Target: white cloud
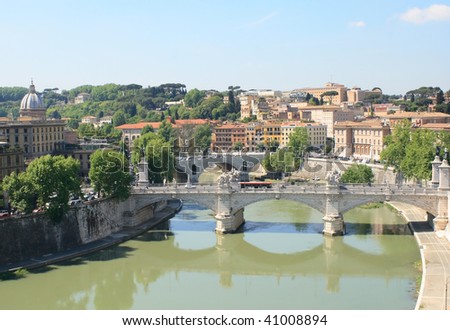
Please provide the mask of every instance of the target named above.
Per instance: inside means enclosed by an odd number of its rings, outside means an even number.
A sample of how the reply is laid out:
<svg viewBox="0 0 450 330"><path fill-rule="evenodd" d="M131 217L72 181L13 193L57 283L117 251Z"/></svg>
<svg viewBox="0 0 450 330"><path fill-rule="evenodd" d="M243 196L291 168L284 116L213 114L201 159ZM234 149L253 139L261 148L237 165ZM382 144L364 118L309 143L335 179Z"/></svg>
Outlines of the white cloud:
<svg viewBox="0 0 450 330"><path fill-rule="evenodd" d="M431 21L450 21L450 6L438 4L434 4L426 8L420 9L422 8L412 8L408 10L404 13L400 14L400 19L404 21L416 24L422 24Z"/></svg>
<svg viewBox="0 0 450 330"><path fill-rule="evenodd" d="M366 23L363 21L353 21L355 22L350 22L349 25L351 27L361 28L366 26Z"/></svg>
<svg viewBox="0 0 450 330"><path fill-rule="evenodd" d="M265 23L270 20L274 17L278 15L278 12L276 11L274 11L263 17L255 21L251 22L247 24L246 23L246 27L257 27Z"/></svg>

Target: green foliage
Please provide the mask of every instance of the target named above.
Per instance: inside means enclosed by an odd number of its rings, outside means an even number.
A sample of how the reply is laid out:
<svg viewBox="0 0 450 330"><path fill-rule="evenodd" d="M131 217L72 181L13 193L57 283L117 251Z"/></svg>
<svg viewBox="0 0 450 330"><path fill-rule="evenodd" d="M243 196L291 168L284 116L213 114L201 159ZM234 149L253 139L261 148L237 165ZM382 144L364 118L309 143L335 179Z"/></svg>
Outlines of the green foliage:
<svg viewBox="0 0 450 330"><path fill-rule="evenodd" d="M204 98L206 97L206 93L203 91L199 91L199 90L195 88L191 90L184 96L184 101L186 106L189 107L193 108L199 105Z"/></svg>
<svg viewBox="0 0 450 330"><path fill-rule="evenodd" d="M203 152L210 147L211 143L212 130L210 125L208 124L202 124L204 125L197 126L195 129L194 134L195 146L200 148Z"/></svg>
<svg viewBox="0 0 450 330"><path fill-rule="evenodd" d="M277 172L281 173L290 172L294 171L297 168L295 162L295 157L294 153L285 149L279 149L278 151L266 156L263 160L263 165L266 170L272 172Z"/></svg>
<svg viewBox="0 0 450 330"><path fill-rule="evenodd" d="M342 183L370 183L373 181L374 175L371 168L368 166L364 164L352 164L344 173L341 178Z"/></svg>
<svg viewBox="0 0 450 330"><path fill-rule="evenodd" d="M237 142L233 145L233 150L237 151L241 151L242 150L244 146L242 142L239 141Z"/></svg>
<svg viewBox="0 0 450 330"><path fill-rule="evenodd" d="M294 155L298 158L302 156L303 152L308 148L309 144L309 137L307 129L304 127L296 127L289 137L289 142L288 146L291 151L293 151Z"/></svg>
<svg viewBox="0 0 450 330"><path fill-rule="evenodd" d="M0 102L13 101L21 101L24 96L28 93L28 88L20 87L0 87Z"/></svg>
<svg viewBox="0 0 450 330"><path fill-rule="evenodd" d="M174 155L172 145L172 143L167 141L157 134L153 133L148 133L133 141L132 161L136 166L144 155L149 167L149 178L150 182L158 183L162 183L165 178L169 182L173 179L174 165Z"/></svg>
<svg viewBox="0 0 450 330"><path fill-rule="evenodd" d="M157 134L163 139L167 142L173 142L175 139L175 131L171 123L167 121L163 121L159 127L158 130Z"/></svg>
<svg viewBox="0 0 450 330"><path fill-rule="evenodd" d="M425 180L431 178L431 166L430 162L432 161L436 144L447 145L447 134L443 132L436 134L435 132L422 129L418 129L412 130L409 122L405 121L395 127L392 135L387 136L385 140L386 146L381 154L381 159L385 161L387 166L393 166L396 172L402 173L406 178L411 179Z"/></svg>
<svg viewBox="0 0 450 330"><path fill-rule="evenodd" d="M410 122L406 120L396 124L391 135L386 136L384 143L386 146L381 153L381 160L385 161L386 166L392 166L396 172L401 171L401 161L405 158L406 152L406 146L410 143L411 126Z"/></svg>
<svg viewBox="0 0 450 330"><path fill-rule="evenodd" d="M411 137L411 141L406 145L404 158L401 162L401 170L404 176L408 179L414 178L420 180L427 180L431 178L431 162L434 156L434 145L436 141L436 136L434 132L421 129L417 129L412 132Z"/></svg>
<svg viewBox="0 0 450 330"><path fill-rule="evenodd" d="M89 173L89 177L96 192L106 197L112 197L124 200L129 196L132 177L129 172L129 167L128 162L122 153L109 149L101 149L103 150L98 150L92 154L90 158L91 162L91 167Z"/></svg>
<svg viewBox="0 0 450 330"><path fill-rule="evenodd" d="M29 165L26 171L18 174L14 173L6 177L3 182L3 189L8 191L11 206L24 213L29 213L36 207L47 210L45 211L53 221L59 221L68 209L68 202L71 195L80 196L80 181L79 177L80 165L78 161L70 157L66 158L62 156L52 156L48 155L33 160Z"/></svg>
<svg viewBox="0 0 450 330"><path fill-rule="evenodd" d="M14 172L7 176L3 179L2 188L3 190L8 192L9 203L12 208L27 214L31 213L36 206L37 195L36 194L32 183L29 177L25 172L17 173Z"/></svg>
<svg viewBox="0 0 450 330"><path fill-rule="evenodd" d="M154 130L152 126L148 125L147 125L142 129L141 134L142 135L143 135L150 132L154 132Z"/></svg>
<svg viewBox="0 0 450 330"><path fill-rule="evenodd" d="M115 112L112 118L112 121L114 126L118 126L122 125L126 123L126 118L124 113L122 110Z"/></svg>

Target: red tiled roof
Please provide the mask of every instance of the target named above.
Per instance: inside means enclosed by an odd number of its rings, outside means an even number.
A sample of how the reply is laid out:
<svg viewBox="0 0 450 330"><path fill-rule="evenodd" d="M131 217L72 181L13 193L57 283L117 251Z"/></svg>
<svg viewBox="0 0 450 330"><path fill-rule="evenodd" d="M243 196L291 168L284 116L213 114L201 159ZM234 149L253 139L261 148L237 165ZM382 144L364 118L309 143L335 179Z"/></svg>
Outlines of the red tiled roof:
<svg viewBox="0 0 450 330"><path fill-rule="evenodd" d="M124 124L116 127L116 129L122 130L125 129L142 129L147 126L150 126L155 129L159 128L159 127L161 124L161 122L139 122L141 123L131 124Z"/></svg>

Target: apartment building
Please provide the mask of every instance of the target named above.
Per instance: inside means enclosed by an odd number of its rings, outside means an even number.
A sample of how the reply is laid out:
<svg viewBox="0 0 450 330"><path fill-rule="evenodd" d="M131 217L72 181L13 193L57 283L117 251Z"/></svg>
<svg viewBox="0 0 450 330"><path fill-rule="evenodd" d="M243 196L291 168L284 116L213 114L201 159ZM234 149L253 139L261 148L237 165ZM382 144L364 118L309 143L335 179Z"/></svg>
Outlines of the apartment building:
<svg viewBox="0 0 450 330"><path fill-rule="evenodd" d="M358 116L363 116L364 113L362 109L344 109L339 106L310 106L299 108L300 116L303 120L308 120L323 124L327 127L327 138L333 138L334 134L334 130L333 129L336 122L350 121L354 120Z"/></svg>
<svg viewBox="0 0 450 330"><path fill-rule="evenodd" d="M327 126L319 123L306 123L292 122L288 122L281 125L281 142L280 146L285 147L289 145L290 136L297 127L303 127L307 129L309 140L309 145L318 148L322 148L326 145L327 131Z"/></svg>
<svg viewBox="0 0 450 330"><path fill-rule="evenodd" d="M359 122L351 121L337 123L334 127L335 139L335 155L343 157L353 157L368 160L380 160L380 155L383 148L383 142L385 137L390 134L390 127L378 119L373 119Z"/></svg>
<svg viewBox="0 0 450 330"><path fill-rule="evenodd" d="M364 102L367 98L373 96L371 95L377 96L381 96L383 91L379 88L374 88L371 90L361 90L361 88L357 87L353 87L352 89L348 90L347 91L347 99L348 103L353 103Z"/></svg>
<svg viewBox="0 0 450 330"><path fill-rule="evenodd" d="M277 141L281 146L281 123L279 122L272 122L268 121L263 124L263 140L266 145L271 145L269 144L273 141Z"/></svg>
<svg viewBox="0 0 450 330"><path fill-rule="evenodd" d="M324 96L324 102L327 103L331 100L331 105L339 105L343 102L347 102L347 88L343 85L335 83L329 82L324 87L314 88L302 88L295 91L301 92L305 94L309 94L316 98L320 100L322 94L326 92L335 92L338 93L330 98Z"/></svg>
<svg viewBox="0 0 450 330"><path fill-rule="evenodd" d="M259 145L265 142L264 141L263 124L256 122L251 122L246 125L246 131L245 129L246 139L246 150L251 152L255 152L259 151Z"/></svg>
<svg viewBox="0 0 450 330"><path fill-rule="evenodd" d="M239 142L245 147L246 145L246 126L237 124L223 124L225 125L218 126L213 129L211 141L211 150L215 152L231 152L234 146Z"/></svg>
<svg viewBox="0 0 450 330"><path fill-rule="evenodd" d="M424 124L433 123L450 123L450 115L448 114L437 112L398 112L391 114L383 112L377 112L376 115L378 117L386 124L390 126L394 126L398 123L404 120L411 122L412 126L419 127Z"/></svg>

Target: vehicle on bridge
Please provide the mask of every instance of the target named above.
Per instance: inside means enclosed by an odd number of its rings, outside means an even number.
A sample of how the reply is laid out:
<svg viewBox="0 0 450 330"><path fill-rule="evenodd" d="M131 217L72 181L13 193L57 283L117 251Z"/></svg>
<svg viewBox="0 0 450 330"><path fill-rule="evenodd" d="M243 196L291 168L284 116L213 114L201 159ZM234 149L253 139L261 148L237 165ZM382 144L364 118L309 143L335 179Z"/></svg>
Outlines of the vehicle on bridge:
<svg viewBox="0 0 450 330"><path fill-rule="evenodd" d="M239 182L240 188L252 187L253 188L272 188L272 182L256 181L251 181L247 182Z"/></svg>

